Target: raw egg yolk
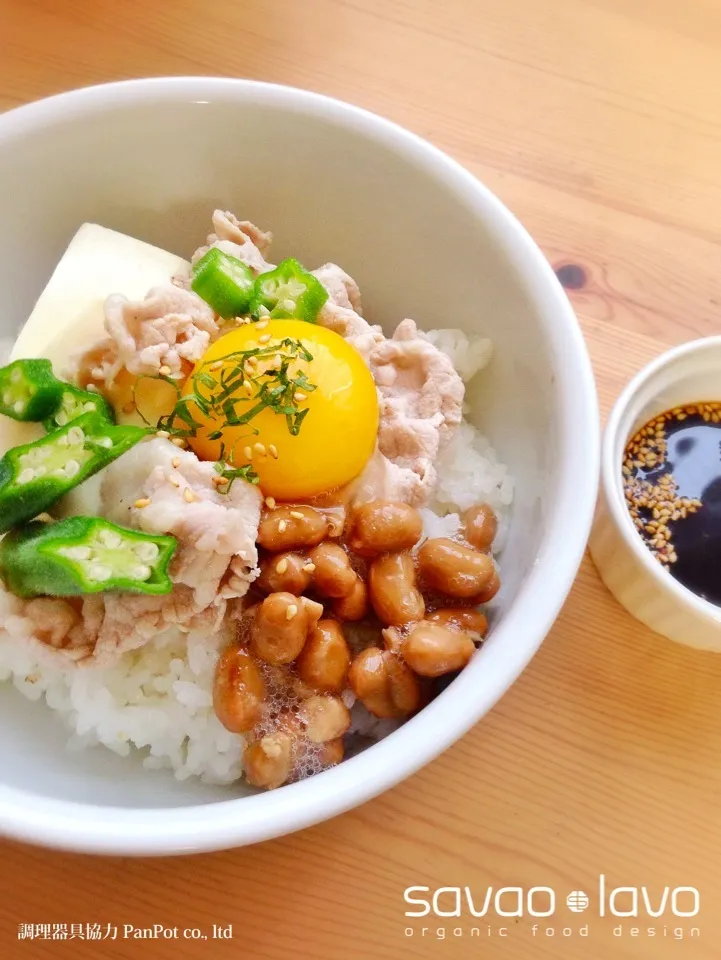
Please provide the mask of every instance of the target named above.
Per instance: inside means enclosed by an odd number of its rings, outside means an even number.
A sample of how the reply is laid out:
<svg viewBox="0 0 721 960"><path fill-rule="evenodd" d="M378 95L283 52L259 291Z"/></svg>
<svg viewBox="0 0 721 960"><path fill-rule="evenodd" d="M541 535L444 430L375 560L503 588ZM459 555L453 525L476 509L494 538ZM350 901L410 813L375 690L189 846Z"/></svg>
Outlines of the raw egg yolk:
<svg viewBox="0 0 721 960"><path fill-rule="evenodd" d="M199 426L188 443L201 460L224 460L235 468L251 463L258 475L262 494L286 501L309 498L345 485L362 471L375 447L379 419L377 390L369 369L356 349L333 331L304 321L287 319L270 321L266 325L246 324L224 335L210 347L189 378L183 392L207 399L187 404ZM307 411L293 433L289 428L287 398L292 397L291 418ZM260 404L262 408L242 424L233 424ZM264 395L272 403L262 407Z"/></svg>

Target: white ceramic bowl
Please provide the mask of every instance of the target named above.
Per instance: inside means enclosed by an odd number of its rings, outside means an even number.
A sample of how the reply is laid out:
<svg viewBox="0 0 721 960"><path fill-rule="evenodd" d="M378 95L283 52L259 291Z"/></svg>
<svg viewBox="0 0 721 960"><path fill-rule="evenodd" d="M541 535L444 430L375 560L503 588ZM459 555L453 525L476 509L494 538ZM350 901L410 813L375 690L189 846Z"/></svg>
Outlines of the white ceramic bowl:
<svg viewBox="0 0 721 960"><path fill-rule="evenodd" d="M677 406L719 399L719 371L721 367L721 336L693 341L666 352L640 371L618 398L607 423L602 447L601 484L597 513L590 541L591 554L605 584L633 616L663 636L690 646L721 652L721 608L697 596L677 581L651 554L636 531L625 504L621 471L625 445L640 427L663 412Z"/></svg>
<svg viewBox="0 0 721 960"><path fill-rule="evenodd" d="M474 661L446 691L400 730L366 752L316 777L262 796L177 781L96 749L84 755L64 751L65 734L42 704L23 701L12 688L0 689L0 829L9 835L57 847L128 854L189 852L251 843L311 825L369 799L427 763L482 717L519 675L542 642L570 588L587 540L597 483L598 418L594 383L581 333L563 291L537 247L505 207L467 171L425 141L370 113L312 93L249 81L173 77L83 89L24 107L0 117L0 318L5 334L22 323L74 230L85 220L95 221L187 255L207 232L211 209L221 205L274 230L276 258L293 254L310 266L334 259L357 278L369 316L389 328L408 315L426 327L459 326L494 338L497 358L469 397L474 421L487 431L517 478L517 491L492 635Z"/></svg>

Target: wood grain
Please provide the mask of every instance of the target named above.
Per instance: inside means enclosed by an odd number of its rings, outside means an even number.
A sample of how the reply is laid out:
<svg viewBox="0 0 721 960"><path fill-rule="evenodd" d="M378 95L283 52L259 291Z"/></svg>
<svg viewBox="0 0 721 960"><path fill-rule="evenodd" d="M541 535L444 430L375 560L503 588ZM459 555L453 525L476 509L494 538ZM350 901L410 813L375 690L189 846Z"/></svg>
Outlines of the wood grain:
<svg viewBox="0 0 721 960"><path fill-rule="evenodd" d="M232 957L344 960L489 956L501 960L616 960L717 957L721 925L718 918L719 802L721 795L721 658L676 647L635 624L606 593L586 560L562 615L530 668L491 714L438 761L374 802L322 826L255 848L180 860L91 859L7 844L0 848L0 952L6 957L186 960ZM721 6L714 0L505 0L435 0L174 1L0 0L0 109L72 87L133 76L198 73L256 77L321 90L380 112L429 138L477 173L527 225L554 266L579 265L586 280L570 293L592 353L604 415L628 377L667 345L718 331L721 293ZM601 872L614 884L646 885L656 898L664 886L695 885L701 892L700 938L678 941L659 932L655 938L612 935L617 921L559 911L556 937L532 936L530 918L509 922L509 935L481 938L453 938L454 921L406 921L402 890L411 885L469 885L482 897L487 885L549 885L561 891L593 889ZM190 927L233 924L233 941L17 941L20 922L83 922ZM589 938L561 937L560 928L590 923ZM420 932L423 927L449 926L445 942Z"/></svg>

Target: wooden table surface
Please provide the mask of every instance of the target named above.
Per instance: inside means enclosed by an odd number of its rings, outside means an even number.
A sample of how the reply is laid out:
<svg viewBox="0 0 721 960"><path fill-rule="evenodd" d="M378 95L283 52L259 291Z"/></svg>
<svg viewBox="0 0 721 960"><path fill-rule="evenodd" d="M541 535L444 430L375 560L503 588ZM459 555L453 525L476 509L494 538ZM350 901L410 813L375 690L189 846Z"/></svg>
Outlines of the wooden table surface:
<svg viewBox="0 0 721 960"><path fill-rule="evenodd" d="M720 934L721 658L694 652L661 639L636 623L608 596L587 559L559 620L530 668L489 716L441 758L383 797L317 828L254 848L176 860L92 859L5 843L0 849L0 953L3 957L224 958L347 960L484 956L500 960L613 960L717 957ZM604 414L631 373L668 345L721 330L721 6L718 0L365 0L123 0L0 0L0 109L66 89L113 79L162 74L217 74L260 78L320 90L387 115L445 149L485 181L526 224L554 266L578 266L564 273L592 355ZM478 903L489 886L551 886L560 898L555 917L408 920L402 891L413 886L469 886ZM647 886L654 907L667 887L696 887L702 911L694 920L643 916L638 920L600 919L595 900L599 873L612 885ZM120 927L117 940L18 941L19 923L95 923ZM179 940L122 940L122 924L157 924L179 927ZM233 926L233 940L183 940L183 928L212 929L212 924ZM566 893L578 888L592 895L588 912L574 914L565 907Z"/></svg>

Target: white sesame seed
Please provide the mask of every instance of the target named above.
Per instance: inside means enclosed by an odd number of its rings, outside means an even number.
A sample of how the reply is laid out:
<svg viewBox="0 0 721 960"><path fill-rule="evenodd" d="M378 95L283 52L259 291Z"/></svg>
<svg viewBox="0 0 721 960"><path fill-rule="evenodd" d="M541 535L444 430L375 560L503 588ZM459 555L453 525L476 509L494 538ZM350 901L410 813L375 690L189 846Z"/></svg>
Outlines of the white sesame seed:
<svg viewBox="0 0 721 960"><path fill-rule="evenodd" d="M246 446L243 451L245 458L249 460L252 459L252 455L253 453L252 449L250 446Z"/></svg>
<svg viewBox="0 0 721 960"><path fill-rule="evenodd" d="M170 433L168 431L162 430L158 430L155 434L157 438L164 438L166 439L170 437Z"/></svg>
<svg viewBox="0 0 721 960"><path fill-rule="evenodd" d="M186 487L183 492L183 498L185 502L190 503L194 502L197 499L193 491L190 487Z"/></svg>
<svg viewBox="0 0 721 960"><path fill-rule="evenodd" d="M279 560L276 565L275 569L278 574L283 574L287 571L288 567L288 559L284 557Z"/></svg>
<svg viewBox="0 0 721 960"><path fill-rule="evenodd" d="M295 391L293 399L299 403L306 399L307 397L305 394L299 391Z"/></svg>
<svg viewBox="0 0 721 960"><path fill-rule="evenodd" d="M254 449L256 453L261 456L266 456L266 449L264 445L260 442L256 442L254 445Z"/></svg>
<svg viewBox="0 0 721 960"><path fill-rule="evenodd" d="M266 506L270 509L274 509L276 506L276 502L274 498L269 496L270 497L266 497L265 502Z"/></svg>
<svg viewBox="0 0 721 960"><path fill-rule="evenodd" d="M278 459L279 454L277 448L274 444L269 444L268 449L269 453L274 459Z"/></svg>
<svg viewBox="0 0 721 960"><path fill-rule="evenodd" d="M180 448L185 448L186 442L184 438L179 438L175 437L171 441L174 445Z"/></svg>
<svg viewBox="0 0 721 960"><path fill-rule="evenodd" d="M169 482L178 489L180 486L180 479L175 476L172 475L168 477Z"/></svg>
<svg viewBox="0 0 721 960"><path fill-rule="evenodd" d="M261 344L265 344L269 342L271 338L271 334L264 334L259 337L259 343Z"/></svg>
<svg viewBox="0 0 721 960"><path fill-rule="evenodd" d="M298 611L298 606L295 604L289 604L286 610L286 619L289 620L293 619L297 615Z"/></svg>
<svg viewBox="0 0 721 960"><path fill-rule="evenodd" d="M302 570L307 573L311 574L316 570L316 565L311 562L306 564L302 568Z"/></svg>
<svg viewBox="0 0 721 960"><path fill-rule="evenodd" d="M165 364L160 366L159 370L159 374L162 376L169 377L172 372L171 368Z"/></svg>
<svg viewBox="0 0 721 960"><path fill-rule="evenodd" d="M181 461L179 457L174 457L171 462L172 462L172 466L176 469L180 466Z"/></svg>
<svg viewBox="0 0 721 960"><path fill-rule="evenodd" d="M282 533L286 530L287 526L287 521L283 519L282 518L279 522L278 526L278 530L281 534Z"/></svg>
<svg viewBox="0 0 721 960"><path fill-rule="evenodd" d="M302 519L304 518L304 514L300 511L293 510L295 511L290 511L290 516L296 519Z"/></svg>
<svg viewBox="0 0 721 960"><path fill-rule="evenodd" d="M147 498L141 498L137 499L134 503L134 507L140 509L147 507L152 503L151 499L146 497Z"/></svg>
<svg viewBox="0 0 721 960"><path fill-rule="evenodd" d="M256 329L260 330L264 329L268 326L269 322L270 321L266 318L259 320L256 324Z"/></svg>

